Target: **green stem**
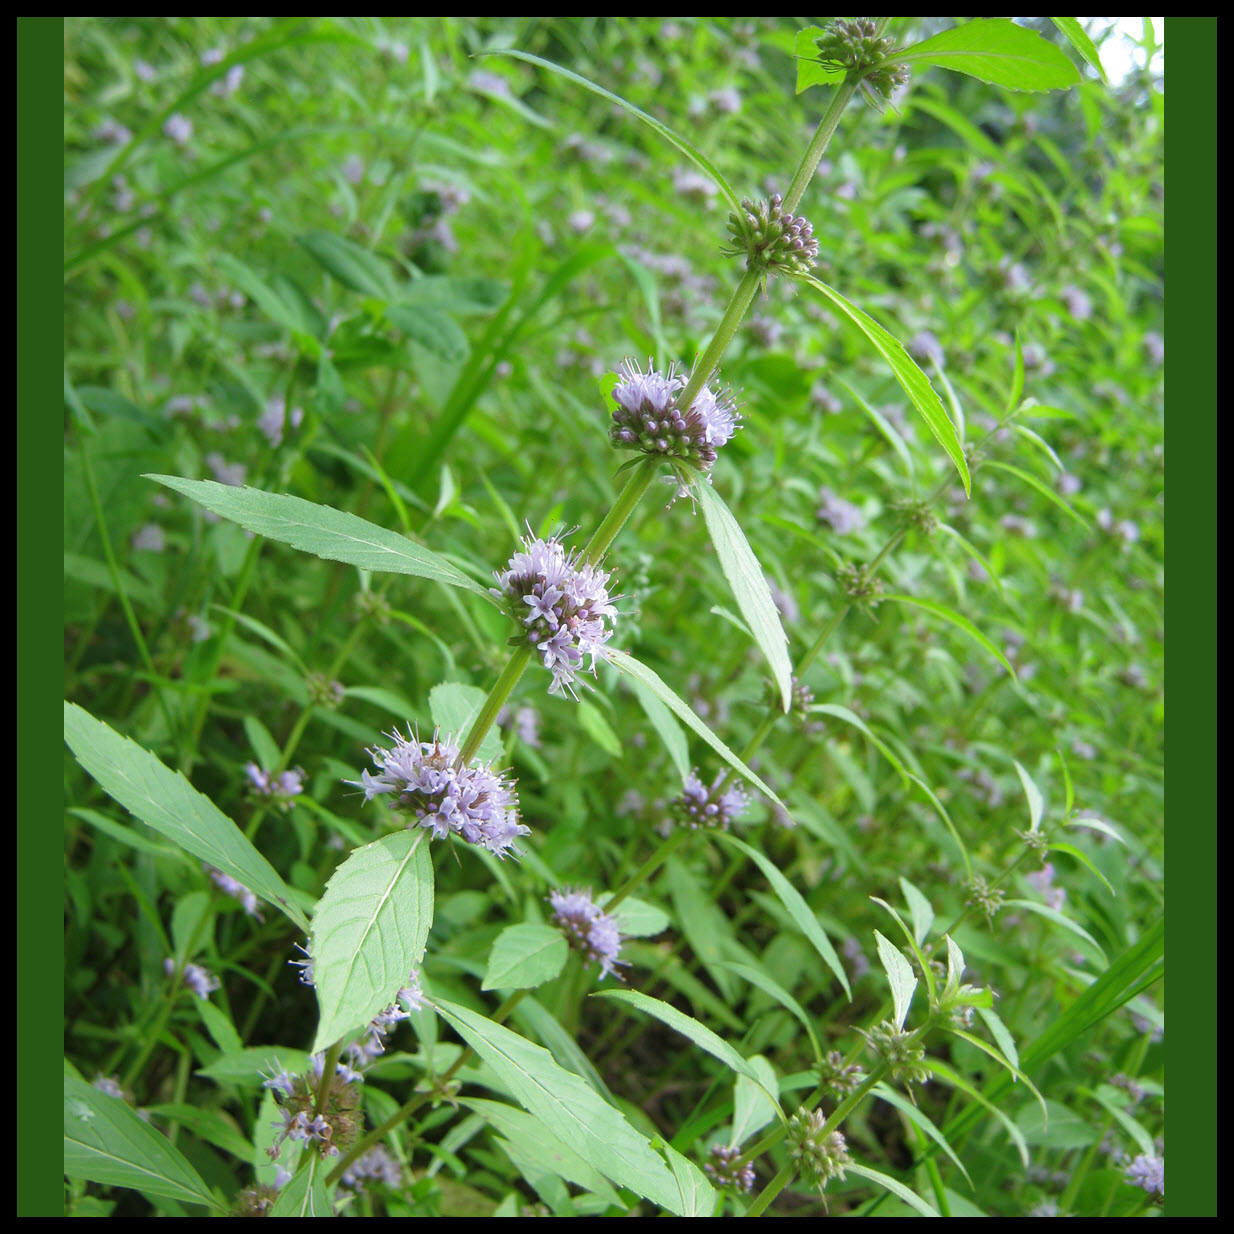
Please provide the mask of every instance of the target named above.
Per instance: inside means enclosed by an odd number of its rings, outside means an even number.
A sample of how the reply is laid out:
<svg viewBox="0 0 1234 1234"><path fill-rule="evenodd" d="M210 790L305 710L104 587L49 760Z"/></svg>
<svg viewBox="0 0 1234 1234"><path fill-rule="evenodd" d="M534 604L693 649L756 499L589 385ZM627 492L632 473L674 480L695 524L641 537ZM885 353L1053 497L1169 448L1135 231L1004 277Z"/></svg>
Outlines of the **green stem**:
<svg viewBox="0 0 1234 1234"><path fill-rule="evenodd" d="M584 561L593 565L598 563L612 543L653 481L660 461L657 456L647 456L634 469L614 504L587 544L583 557Z"/></svg>
<svg viewBox="0 0 1234 1234"><path fill-rule="evenodd" d="M525 644L515 650L489 694L466 739L460 753L460 765L465 766L469 765L499 713L531 661L533 648Z"/></svg>
<svg viewBox="0 0 1234 1234"><path fill-rule="evenodd" d="M318 1116L323 1113L330 1088L334 1078L342 1044L339 1040L333 1044L329 1049L324 1060L322 1073L315 1099L315 1112Z"/></svg>
<svg viewBox="0 0 1234 1234"><path fill-rule="evenodd" d="M815 172L838 125L841 114L858 89L858 81L846 79L837 89L821 121L784 198L783 207L786 213L792 213L799 202Z"/></svg>
<svg viewBox="0 0 1234 1234"><path fill-rule="evenodd" d="M604 911L609 914L622 901L643 883L685 840L691 832L683 828L678 828L668 839L663 842L647 860L619 889L604 905Z"/></svg>
<svg viewBox="0 0 1234 1234"><path fill-rule="evenodd" d="M679 407L688 409L711 376L740 325L764 277L763 272L756 269L748 269L738 285L712 338L702 356L695 364L686 386L676 403Z"/></svg>

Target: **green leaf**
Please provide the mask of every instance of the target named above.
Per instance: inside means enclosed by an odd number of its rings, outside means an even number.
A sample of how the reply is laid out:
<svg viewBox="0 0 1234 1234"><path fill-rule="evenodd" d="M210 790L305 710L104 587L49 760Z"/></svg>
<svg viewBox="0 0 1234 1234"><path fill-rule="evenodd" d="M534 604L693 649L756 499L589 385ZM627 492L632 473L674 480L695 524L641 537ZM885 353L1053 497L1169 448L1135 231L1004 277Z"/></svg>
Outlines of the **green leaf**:
<svg viewBox="0 0 1234 1234"><path fill-rule="evenodd" d="M855 1163L850 1163L845 1168L846 1173L863 1177L876 1183L902 1200L925 1217L939 1217L939 1213L910 1189L893 1178L869 1167Z"/></svg>
<svg viewBox="0 0 1234 1234"><path fill-rule="evenodd" d="M413 968L420 966L433 916L433 873L427 831L419 828L396 833L357 850L333 873L314 915L310 946L321 1017L313 1049L317 1052L370 1021L374 1015L391 1004Z"/></svg>
<svg viewBox="0 0 1234 1234"><path fill-rule="evenodd" d="M629 1004L686 1037L702 1050L716 1058L739 1075L745 1076L759 1087L763 1088L763 1077L758 1069L750 1064L738 1051L715 1033L697 1020L660 1000L632 990L605 990L593 993L590 997L612 999ZM774 1083L766 1095L774 1102L777 1094Z"/></svg>
<svg viewBox="0 0 1234 1234"><path fill-rule="evenodd" d="M725 843L741 851L759 867L790 916L810 941L839 981L850 1001L852 996L847 977L831 943L819 924L817 917L801 895L788 881L781 871L764 855L728 833L719 833L718 838Z"/></svg>
<svg viewBox="0 0 1234 1234"><path fill-rule="evenodd" d="M734 1107L732 1133L729 1146L739 1146L751 1135L775 1119L779 1111L768 1095L778 1093L778 1082L775 1070L770 1061L759 1054L747 1059L748 1063L760 1076L758 1083L740 1073L734 1080Z"/></svg>
<svg viewBox="0 0 1234 1234"><path fill-rule="evenodd" d="M466 334L453 319L441 313L421 306L391 305L386 310L386 318L390 324L430 352L449 364L461 364L468 356L470 349Z"/></svg>
<svg viewBox="0 0 1234 1234"><path fill-rule="evenodd" d="M1009 899L1004 902L1007 908L1020 908L1044 917L1065 930L1075 934L1093 947L1104 964L1106 960L1105 952L1090 933L1069 918L1044 904L1021 899Z"/></svg>
<svg viewBox="0 0 1234 1234"><path fill-rule="evenodd" d="M143 1111L164 1122L176 1122L189 1129L197 1137L222 1149L243 1162L252 1155L252 1146L231 1120L218 1111L189 1104L168 1103L143 1107Z"/></svg>
<svg viewBox="0 0 1234 1234"><path fill-rule="evenodd" d="M528 53L511 49L502 49L484 53L512 57L548 70L592 92L623 109L643 122L682 153L716 184L732 210L740 212L740 204L733 190L716 167L690 143L661 122L627 101L585 78L549 61Z"/></svg>
<svg viewBox="0 0 1234 1234"><path fill-rule="evenodd" d="M811 704L808 710L812 713L830 715L841 720L862 732L879 750L895 768L902 778L907 778L907 773L901 762L885 743L880 740L862 719L850 710L837 704Z"/></svg>
<svg viewBox="0 0 1234 1234"><path fill-rule="evenodd" d="M1106 877L1085 853L1072 844L1065 842L1051 842L1048 847L1049 852L1061 852L1070 856L1084 866L1100 880L1112 896L1116 895L1114 888Z"/></svg>
<svg viewBox="0 0 1234 1234"><path fill-rule="evenodd" d="M879 932L874 930L879 956L887 975L894 1003L894 1021L897 1029L902 1031L917 983L912 966L900 950Z"/></svg>
<svg viewBox="0 0 1234 1234"><path fill-rule="evenodd" d="M71 1178L139 1190L146 1194L223 1211L221 1205L189 1162L160 1132L145 1123L122 1099L101 1092L76 1075L65 1071L63 1090L64 1174Z"/></svg>
<svg viewBox="0 0 1234 1234"><path fill-rule="evenodd" d="M955 430L938 395L933 389L927 376L912 359L899 341L884 328L829 286L807 274L799 279L819 291L832 305L860 330L889 364L896 378L956 467L967 493L971 496L971 479L964 453Z"/></svg>
<svg viewBox="0 0 1234 1234"><path fill-rule="evenodd" d="M1044 803L1040 791L1033 780L1021 765L1016 760L1014 764L1022 784L1028 802L1030 813L1030 833L1036 833L1041 823L1044 810Z"/></svg>
<svg viewBox="0 0 1234 1234"><path fill-rule="evenodd" d="M487 699L487 693L478 687L459 683L440 683L429 692L429 706L433 721L446 733L455 736L460 747ZM500 762L504 757L504 750L499 730L491 727L477 751L476 760L482 763Z"/></svg>
<svg viewBox="0 0 1234 1234"><path fill-rule="evenodd" d="M723 967L735 973L773 998L800 1022L811 1040L816 1060L820 1060L822 1056L811 1018L802 1006L791 994L764 972L751 966L722 960Z"/></svg>
<svg viewBox="0 0 1234 1234"><path fill-rule="evenodd" d="M671 1144L660 1139L652 1140L654 1147L662 1149L678 1186L678 1204L674 1211L685 1217L710 1217L714 1215L719 1198L715 1190L701 1170L690 1160L673 1148Z"/></svg>
<svg viewBox="0 0 1234 1234"><path fill-rule="evenodd" d="M610 647L605 650L605 659L617 669L643 685L668 707L745 779L754 785L771 800L787 810L776 794L698 717L690 707L671 690L653 670L626 653Z"/></svg>
<svg viewBox="0 0 1234 1234"><path fill-rule="evenodd" d="M275 1203L268 1213L269 1217L333 1217L334 1213L326 1192L324 1180L328 1168L315 1151L307 1154L307 1161L282 1188Z"/></svg>
<svg viewBox="0 0 1234 1234"><path fill-rule="evenodd" d="M998 660L1014 678L1014 669L1003 653L967 619L946 606L935 602L898 594L884 594L879 597L880 601L887 601L905 604L920 608L944 619L965 633Z"/></svg>
<svg viewBox="0 0 1234 1234"><path fill-rule="evenodd" d="M1050 17L1052 21L1084 59L1097 70L1103 82L1108 86L1109 80L1100 58L1098 49L1075 17Z"/></svg>
<svg viewBox="0 0 1234 1234"><path fill-rule="evenodd" d="M228 1084L243 1088L259 1088L262 1084L262 1071L285 1070L293 1074L302 1073L308 1069L308 1053L301 1050L272 1046L247 1047L233 1054L225 1054L206 1066L199 1069L196 1073L222 1084Z"/></svg>
<svg viewBox="0 0 1234 1234"><path fill-rule="evenodd" d="M934 911L928 899L908 880L901 876L898 882L909 906L913 927L913 937L919 946L925 942L935 917Z"/></svg>
<svg viewBox="0 0 1234 1234"><path fill-rule="evenodd" d="M229 818L206 797L193 788L181 773L170 770L153 754L119 734L75 704L64 703L64 738L79 762L112 797L142 821L174 842L181 848L241 882L258 896L283 911L301 930L308 930L308 921L296 902L298 897Z"/></svg>
<svg viewBox="0 0 1234 1234"><path fill-rule="evenodd" d="M580 725L592 740L602 749L612 756L620 758L623 752L621 741L601 712L592 704L585 699L578 704L577 714Z"/></svg>
<svg viewBox="0 0 1234 1234"><path fill-rule="evenodd" d="M1111 826L1100 819L1086 816L1079 816L1068 821L1066 826L1095 830L1112 838L1127 847L1127 841Z"/></svg>
<svg viewBox="0 0 1234 1234"><path fill-rule="evenodd" d="M976 1010L1002 1052L1016 1068L1020 1065L1019 1055L1013 1037L1001 1019L993 1009L978 1006Z"/></svg>
<svg viewBox="0 0 1234 1234"><path fill-rule="evenodd" d="M312 331L308 328L298 305L288 301L248 266L229 254L222 253L213 260L219 272L230 285L238 289L254 303L266 317L296 335L309 339L311 352Z"/></svg>
<svg viewBox="0 0 1234 1234"><path fill-rule="evenodd" d="M749 544L741 527L722 499L710 484L698 481L690 490L702 508L706 525L722 568L741 612L770 667L779 691L783 711L787 714L792 704L792 670L786 637L762 567Z"/></svg>
<svg viewBox="0 0 1234 1234"><path fill-rule="evenodd" d="M818 59L817 38L826 33L823 27L813 26L797 32L794 45L794 55L797 65L796 95L815 85L837 85L844 81L846 71L823 65Z"/></svg>
<svg viewBox="0 0 1234 1234"><path fill-rule="evenodd" d="M389 572L424 577L490 598L486 590L445 560L403 536L344 512L288 495L275 494L248 487L241 488L208 481L196 481L152 473L146 477L186 495L209 510L256 533L325 559L341 561L372 572Z"/></svg>
<svg viewBox="0 0 1234 1234"><path fill-rule="evenodd" d="M497 937L490 952L482 990L534 988L557 977L564 967L568 954L566 938L556 928L540 924L528 923L510 926Z"/></svg>
<svg viewBox="0 0 1234 1234"><path fill-rule="evenodd" d="M517 1101L558 1139L612 1181L678 1214L683 1206L674 1176L646 1139L636 1131L619 1111L605 1102L582 1078L560 1067L546 1050L529 1042L504 1027L463 1006L438 999L436 1009L484 1061Z"/></svg>
<svg viewBox="0 0 1234 1234"><path fill-rule="evenodd" d="M473 1110L512 1144L529 1149L539 1168L547 1170L561 1178L599 1196L613 1206L620 1206L619 1198L602 1175L575 1152L571 1146L551 1134L544 1125L527 1112L505 1104L480 1098L468 1098L461 1103Z"/></svg>
<svg viewBox="0 0 1234 1234"><path fill-rule="evenodd" d="M386 264L379 258L354 242L333 233L316 230L300 235L296 241L329 273L338 281L360 294L383 300L391 300L396 296L398 289Z"/></svg>
<svg viewBox="0 0 1234 1234"><path fill-rule="evenodd" d="M675 768L683 781L689 776L691 769L687 739L672 713L641 680L631 679L631 685L641 707L663 742Z"/></svg>
<svg viewBox="0 0 1234 1234"><path fill-rule="evenodd" d="M977 78L981 81L1018 91L1045 91L1069 87L1081 81L1078 70L1062 51L1039 35L1004 18L991 19L977 18L896 53L893 59L914 65L931 64Z"/></svg>
<svg viewBox="0 0 1234 1234"><path fill-rule="evenodd" d="M398 298L398 304L435 309L449 313L489 313L499 308L508 300L509 290L505 285L495 280L482 277L426 276L417 279L403 289Z"/></svg>
<svg viewBox="0 0 1234 1234"><path fill-rule="evenodd" d="M872 1089L873 1094L899 1110L917 1127L940 1147L958 1168L972 1188L973 1184L971 1178L962 1162L937 1126L920 1110L911 1102L883 1082L879 1082Z"/></svg>
<svg viewBox="0 0 1234 1234"><path fill-rule="evenodd" d="M1034 475L1014 466L994 460L983 460L982 467L1004 472L1013 475L1031 487L1087 530L1091 531L1091 525L1062 498Z"/></svg>
<svg viewBox="0 0 1234 1234"><path fill-rule="evenodd" d="M140 852L146 852L158 857L169 858L187 862L190 858L178 848L151 840L130 825L116 822L99 812L86 808L72 808L67 812L77 817L121 843Z"/></svg>
<svg viewBox="0 0 1234 1234"><path fill-rule="evenodd" d="M625 937L641 938L652 937L661 933L668 928L670 919L663 909L632 897L627 897L620 902L614 913L620 931ZM603 908L610 897L606 895L597 900Z"/></svg>

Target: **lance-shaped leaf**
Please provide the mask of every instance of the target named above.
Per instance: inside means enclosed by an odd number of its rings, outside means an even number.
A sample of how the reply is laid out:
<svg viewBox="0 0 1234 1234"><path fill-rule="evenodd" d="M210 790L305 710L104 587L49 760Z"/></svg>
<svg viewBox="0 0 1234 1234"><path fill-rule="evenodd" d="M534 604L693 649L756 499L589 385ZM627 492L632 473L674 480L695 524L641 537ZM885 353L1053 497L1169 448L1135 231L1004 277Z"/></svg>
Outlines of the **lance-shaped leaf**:
<svg viewBox="0 0 1234 1234"><path fill-rule="evenodd" d="M896 378L958 470L967 493L971 493L971 480L966 460L956 432L939 397L922 371L897 339L884 328L829 286L807 274L799 278L823 294L842 315L860 330L889 364Z"/></svg>
<svg viewBox="0 0 1234 1234"><path fill-rule="evenodd" d="M64 1076L64 1174L71 1178L135 1189L150 1195L216 1209L223 1208L193 1167L161 1133L143 1121L122 1099L103 1093L66 1069Z"/></svg>
<svg viewBox="0 0 1234 1234"><path fill-rule="evenodd" d="M385 263L377 256L353 241L333 233L322 231L311 231L298 237L298 243L325 269L337 280L356 292L382 300L394 299L398 289Z"/></svg>
<svg viewBox="0 0 1234 1234"><path fill-rule="evenodd" d="M321 1012L314 1052L332 1044L349 1031L359 1028L392 1003L412 969L420 965L433 915L433 873L426 830L404 830L354 851L332 876L315 912L310 943L314 967L314 980Z"/></svg>
<svg viewBox="0 0 1234 1234"><path fill-rule="evenodd" d="M696 714L685 702L670 689L654 671L628 654L612 648L605 648L604 658L616 668L645 686L745 779L754 785L770 799L787 811L778 797Z"/></svg>
<svg viewBox="0 0 1234 1234"><path fill-rule="evenodd" d="M461 1035L521 1105L556 1137L607 1177L681 1216L682 1198L673 1174L647 1141L618 1110L604 1101L583 1079L559 1066L547 1051L466 1007L440 1000L434 1003L440 1015Z"/></svg>
<svg viewBox="0 0 1234 1234"><path fill-rule="evenodd" d="M1062 51L1039 35L1004 18L977 18L896 53L895 59L913 66L933 65L968 75L985 82L1018 91L1044 91L1066 88L1081 81L1078 70Z"/></svg>
<svg viewBox="0 0 1234 1234"><path fill-rule="evenodd" d="M879 600L905 604L920 608L944 619L962 631L992 655L1015 677L1014 669L1003 653L969 620L948 607L938 603L904 595L887 593L879 596Z"/></svg>
<svg viewBox="0 0 1234 1234"><path fill-rule="evenodd" d="M304 931L308 929L307 919L298 905L299 894L287 886L273 868L229 818L186 780L180 772L169 769L152 753L119 734L74 703L64 703L64 738L79 762L107 793L142 821L174 842L181 848L241 882L256 895L281 910Z"/></svg>
<svg viewBox="0 0 1234 1234"><path fill-rule="evenodd" d="M789 712L792 701L792 674L786 637L763 570L741 527L723 500L710 484L699 481L690 490L702 508L705 521L723 571L743 616L767 660L779 691L783 712Z"/></svg>
<svg viewBox="0 0 1234 1234"><path fill-rule="evenodd" d="M269 1213L270 1217L333 1217L334 1213L328 1199L324 1181L327 1168L315 1151L307 1154L307 1161L283 1187Z"/></svg>
<svg viewBox="0 0 1234 1234"><path fill-rule="evenodd" d="M898 1030L902 1030L909 1010L917 982L911 965L900 950L879 932L874 930L880 959L886 972L893 996L895 1025Z"/></svg>
<svg viewBox="0 0 1234 1234"><path fill-rule="evenodd" d="M1100 59L1098 49L1075 17L1051 17L1051 20L1087 62L1095 68L1105 84L1109 85L1109 79Z"/></svg>
<svg viewBox="0 0 1234 1234"><path fill-rule="evenodd" d="M490 598L486 590L446 560L401 535L345 512L288 495L151 473L146 476L193 499L207 509L257 534L326 559L339 561L373 572L390 572L429 578Z"/></svg>

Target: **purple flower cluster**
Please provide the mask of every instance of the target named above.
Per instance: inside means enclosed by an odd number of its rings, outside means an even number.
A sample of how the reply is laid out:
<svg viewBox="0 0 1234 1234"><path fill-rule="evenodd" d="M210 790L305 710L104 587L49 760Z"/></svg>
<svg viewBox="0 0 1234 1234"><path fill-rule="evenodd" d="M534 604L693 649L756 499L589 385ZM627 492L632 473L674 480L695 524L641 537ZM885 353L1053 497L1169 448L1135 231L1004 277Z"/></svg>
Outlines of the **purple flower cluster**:
<svg viewBox="0 0 1234 1234"><path fill-rule="evenodd" d="M720 1188L741 1193L748 1193L753 1187L755 1180L755 1172L751 1163L738 1164L743 1153L739 1146L728 1146L717 1144L710 1149L709 1159L704 1165L704 1171Z"/></svg>
<svg viewBox="0 0 1234 1234"><path fill-rule="evenodd" d="M399 989L394 1002L374 1017L366 1030L365 1035L348 1046L348 1054L356 1068L366 1067L384 1052L386 1035L400 1022L409 1018L410 1012L422 1009L425 1004L425 1000L418 973L413 969L408 976L406 984ZM348 1070L354 1080L363 1079L358 1071ZM400 1001L406 1005L406 1009L400 1006ZM340 1062L340 1074L344 1068Z"/></svg>
<svg viewBox="0 0 1234 1234"><path fill-rule="evenodd" d="M529 535L522 540L523 550L512 555L505 570L495 575L500 586L489 591L505 605L507 612L525 628L527 642L539 652L543 665L553 674L549 694L557 693L563 686L573 695L572 682L586 655L591 657L590 668L594 674L596 657L601 656L613 632L604 619L618 615L607 591L610 573L582 560L578 550L567 552L556 535L544 540Z"/></svg>
<svg viewBox="0 0 1234 1234"><path fill-rule="evenodd" d="M1164 1196L1164 1156L1141 1153L1135 1157L1125 1173L1126 1181L1143 1189L1146 1193Z"/></svg>
<svg viewBox="0 0 1234 1234"><path fill-rule="evenodd" d="M610 975L616 976L615 967L624 963L619 958L622 939L616 918L606 913L594 903L590 889L583 888L552 891L548 898L554 912L554 922L560 928L572 947L584 956L588 964L599 961L602 977Z"/></svg>
<svg viewBox="0 0 1234 1234"><path fill-rule="evenodd" d="M261 921L261 914L258 908L258 898L251 890L232 877L209 865L204 865L204 869L217 888L239 901L247 914Z"/></svg>
<svg viewBox="0 0 1234 1234"><path fill-rule="evenodd" d="M436 731L432 742L421 742L417 734L405 739L396 730L389 735L394 743L391 749L376 747L368 751L381 771L375 776L365 769L360 782L350 782L364 789L366 802L380 794L393 794L395 807L412 814L418 826L430 829L435 839L443 839L454 834L503 858L518 837L530 834L530 829L518 823L517 799L512 784L486 764L459 765L460 749L448 735L443 741Z"/></svg>
<svg viewBox="0 0 1234 1234"><path fill-rule="evenodd" d="M733 820L741 815L749 805L749 796L737 783L724 787L725 773L719 773L710 787L705 786L694 770L685 781L682 793L670 803L670 809L680 824L694 830L702 828L728 830Z"/></svg>
<svg viewBox="0 0 1234 1234"><path fill-rule="evenodd" d="M844 535L861 531L865 525L865 517L860 508L840 497L824 485L819 491L818 497L819 505L816 512L818 520L830 526L837 534Z"/></svg>
<svg viewBox="0 0 1234 1234"><path fill-rule="evenodd" d="M212 992L220 988L220 981L204 967L190 962L185 967L181 978L182 984L190 989L202 999L207 999ZM176 967L175 960L169 957L163 961L164 972L169 976L174 974Z"/></svg>
<svg viewBox="0 0 1234 1234"><path fill-rule="evenodd" d="M687 462L705 472L713 466L720 449L733 437L739 425L739 415L730 399L704 386L687 409L678 406L678 397L687 385L687 379L672 366L666 374L657 373L651 365L645 374L633 360L626 359L618 366L620 380L611 393L619 408L614 412L610 438L613 445Z"/></svg>
<svg viewBox="0 0 1234 1234"><path fill-rule="evenodd" d="M304 772L298 768L283 771L276 776L262 769L255 762L248 762L244 769L250 780L253 791L259 795L271 798L278 804L288 805L303 792L303 782Z"/></svg>
<svg viewBox="0 0 1234 1234"><path fill-rule="evenodd" d="M382 1185L396 1188L402 1184L402 1168L398 1162L385 1147L379 1144L370 1149L357 1158L343 1173L340 1181L343 1186L358 1189L365 1180L373 1180Z"/></svg>

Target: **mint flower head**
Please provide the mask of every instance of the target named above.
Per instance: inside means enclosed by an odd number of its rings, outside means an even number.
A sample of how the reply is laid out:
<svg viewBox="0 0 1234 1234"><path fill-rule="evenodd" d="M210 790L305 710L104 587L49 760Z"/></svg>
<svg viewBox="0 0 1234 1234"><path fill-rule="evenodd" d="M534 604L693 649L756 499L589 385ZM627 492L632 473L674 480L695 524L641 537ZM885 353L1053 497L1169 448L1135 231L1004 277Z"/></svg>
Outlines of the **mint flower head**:
<svg viewBox="0 0 1234 1234"><path fill-rule="evenodd" d="M530 834L530 829L518 823L517 799L511 783L485 763L460 766L460 748L452 739L435 732L432 742L421 742L417 733L405 738L396 731L391 732L392 748L375 747L368 751L380 770L376 776L365 770L360 782L350 782L364 789L366 802L379 795L391 794L391 808L412 817L408 825L429 829L435 839L457 836L504 858L518 837Z"/></svg>
<svg viewBox="0 0 1234 1234"><path fill-rule="evenodd" d="M605 913L593 900L591 889L581 888L573 890L568 889L552 891L548 898L554 912L553 921L566 937L571 947L582 954L587 964L599 961L601 976L616 975L615 968L625 963L619 959L622 937L615 917Z"/></svg>
<svg viewBox="0 0 1234 1234"><path fill-rule="evenodd" d="M728 224L731 240L729 246L721 251L727 256L747 255L747 268L762 272L779 271L789 275L808 273L819 253L819 243L808 220L785 211L781 195L777 192L764 200L742 199L740 213L730 213Z"/></svg>
<svg viewBox="0 0 1234 1234"><path fill-rule="evenodd" d="M896 87L906 84L909 79L909 67L902 63L888 63L896 50L893 39L879 36L877 23L871 18L838 19L831 24L825 34L816 40L819 62L845 71L850 80L858 80L872 102L876 102L876 94L888 100Z"/></svg>
<svg viewBox="0 0 1234 1234"><path fill-rule="evenodd" d="M588 656L593 674L597 657L602 657L613 631L607 621L618 615L607 588L611 574L582 559L578 550L567 551L556 534L545 541L530 534L522 540L523 549L511 557L504 571L495 573L499 586L489 590L524 629L526 642L537 651L544 666L552 673L551 695L564 688L573 695L573 680Z"/></svg>
<svg viewBox="0 0 1234 1234"><path fill-rule="evenodd" d="M730 398L707 387L702 388L687 409L679 405L679 398L687 384L687 378L671 366L666 374L657 373L651 365L645 374L634 361L627 358L618 366L620 380L611 392L618 408L613 412L610 439L613 445L688 463L703 472L709 471L718 456L718 452L735 434L740 425L740 416Z"/></svg>
<svg viewBox="0 0 1234 1234"><path fill-rule="evenodd" d="M684 784L682 793L670 803L671 813L680 824L693 830L706 829L728 830L733 820L741 815L749 805L749 796L738 784L725 785L726 775L720 772L710 787L703 784L696 771L691 771Z"/></svg>

